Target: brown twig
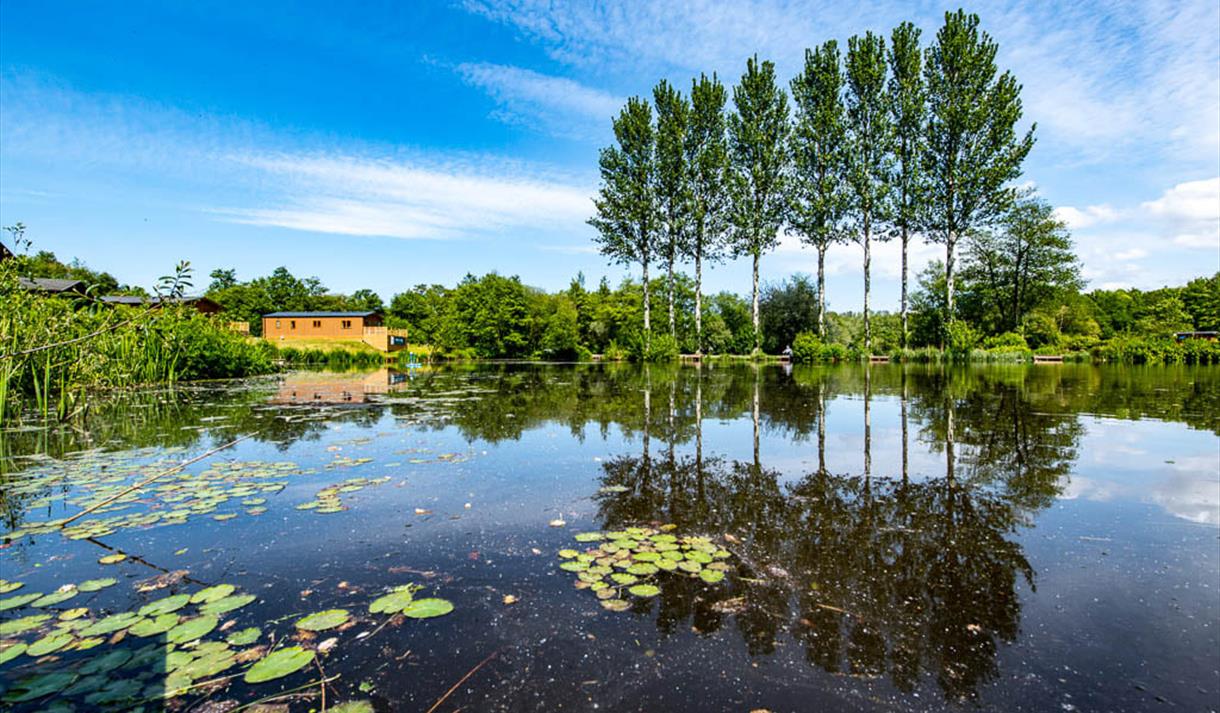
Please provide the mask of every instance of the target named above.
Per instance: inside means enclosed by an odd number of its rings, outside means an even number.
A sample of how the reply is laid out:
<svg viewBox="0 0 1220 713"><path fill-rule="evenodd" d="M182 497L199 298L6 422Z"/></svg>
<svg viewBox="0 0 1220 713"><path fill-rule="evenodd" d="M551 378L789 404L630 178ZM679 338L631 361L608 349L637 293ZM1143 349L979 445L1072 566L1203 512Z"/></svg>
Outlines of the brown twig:
<svg viewBox="0 0 1220 713"><path fill-rule="evenodd" d="M482 661L469 671L459 680L439 699L430 707L426 713L433 713L465 682L500 652L498 648Z"/></svg>
<svg viewBox="0 0 1220 713"><path fill-rule="evenodd" d="M257 432L252 432L172 467L154 476L132 486L120 492L113 496L91 506L63 521L57 526L61 529L72 522L113 502L162 478L177 472L186 467L228 448L257 434Z"/></svg>

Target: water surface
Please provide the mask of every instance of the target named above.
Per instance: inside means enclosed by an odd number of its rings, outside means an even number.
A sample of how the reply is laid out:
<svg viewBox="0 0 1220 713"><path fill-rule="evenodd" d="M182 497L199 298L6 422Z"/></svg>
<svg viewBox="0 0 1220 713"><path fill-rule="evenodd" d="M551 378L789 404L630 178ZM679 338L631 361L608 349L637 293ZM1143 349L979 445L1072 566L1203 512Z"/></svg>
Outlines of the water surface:
<svg viewBox="0 0 1220 713"><path fill-rule="evenodd" d="M239 676L180 695L168 707L198 710L229 700L245 703L328 678L327 701L368 700L380 711L427 710L469 672L438 710L1092 710L1215 709L1220 694L1220 369L1102 367L1066 365L946 369L884 365L824 368L499 365L361 374L310 374L146 391L96 403L82 424L54 429L14 428L0 435L0 531L0 577L24 586L0 598L112 577L117 584L57 604L0 611L3 620L86 607L89 621L224 582L255 600L218 618L235 630L257 625L267 649L336 640L314 665L268 683L248 684ZM17 710L157 708L174 668L174 641L127 635L79 652L70 644L38 660L25 654L0 666L0 685L19 697L32 676L68 670L79 690L12 704ZM705 540L726 555L726 577L714 583L679 571L654 574L657 596L622 595L627 611L608 611L557 553L598 547L573 535L636 528ZM106 494L248 433L252 436L131 497L62 531L52 525ZM420 620L370 614L370 601L404 583L454 603L452 614ZM134 682L102 696L75 671L114 650L143 652L107 674ZM350 611L355 624L314 635L294 630L298 617L334 607ZM283 701L296 711L320 709L319 685ZM41 638L51 624L9 637L5 645ZM329 488L338 505L299 510ZM128 558L108 566L97 559L116 551ZM243 673L248 660L210 678Z"/></svg>

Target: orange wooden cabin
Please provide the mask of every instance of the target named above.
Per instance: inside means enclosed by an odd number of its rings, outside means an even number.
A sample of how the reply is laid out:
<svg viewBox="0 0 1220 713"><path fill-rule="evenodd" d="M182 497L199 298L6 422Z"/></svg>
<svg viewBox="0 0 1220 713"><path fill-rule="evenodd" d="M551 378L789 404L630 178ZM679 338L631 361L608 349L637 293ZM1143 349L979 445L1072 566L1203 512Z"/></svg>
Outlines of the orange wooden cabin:
<svg viewBox="0 0 1220 713"><path fill-rule="evenodd" d="M362 341L381 351L395 351L407 347L407 331L402 329L389 329L383 326L382 315L375 311L354 312L274 312L262 316L263 338L277 342L296 340L313 340Z"/></svg>

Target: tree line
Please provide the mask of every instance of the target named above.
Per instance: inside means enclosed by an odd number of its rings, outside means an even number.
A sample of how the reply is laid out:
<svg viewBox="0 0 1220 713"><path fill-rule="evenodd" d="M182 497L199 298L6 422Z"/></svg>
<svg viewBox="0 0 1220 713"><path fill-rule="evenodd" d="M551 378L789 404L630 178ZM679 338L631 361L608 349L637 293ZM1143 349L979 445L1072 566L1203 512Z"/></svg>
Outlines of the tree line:
<svg viewBox="0 0 1220 713"><path fill-rule="evenodd" d="M1021 196L1014 184L1034 141L1034 127L1018 132L1022 111L1020 87L1012 73L996 67L997 43L979 27L979 16L959 11L946 13L943 25L927 48L921 45L921 31L910 22L901 23L887 38L869 32L849 38L845 54L834 39L806 51L803 71L789 82L790 95L778 82L773 62L751 57L728 105L729 92L715 74L692 80L688 97L662 79L651 98L631 97L613 122L614 143L599 152L600 188L591 220L601 252L615 262L640 265L645 289L643 339L652 338L649 267L658 262L664 267L669 336L675 335L675 262L694 264L696 345L702 351L702 266L730 257L749 257L752 265L751 314L756 352L761 346L759 261L777 245L782 230L817 250L818 337L826 338L824 260L831 245L855 242L862 247L864 280L863 347L871 350L871 244L876 241L900 240L902 256L901 343L907 347L909 310L907 257L910 240L917 237L945 245L943 300L946 322L955 319L958 242L1021 217L1012 215L1016 209L1049 212L1049 206L1032 195Z"/></svg>

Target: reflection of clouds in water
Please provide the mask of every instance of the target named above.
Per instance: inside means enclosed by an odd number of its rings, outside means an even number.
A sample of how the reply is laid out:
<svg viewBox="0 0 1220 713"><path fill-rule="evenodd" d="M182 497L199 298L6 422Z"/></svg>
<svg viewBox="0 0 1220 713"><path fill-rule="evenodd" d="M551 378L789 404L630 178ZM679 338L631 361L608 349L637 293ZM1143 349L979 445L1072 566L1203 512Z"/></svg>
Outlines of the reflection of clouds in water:
<svg viewBox="0 0 1220 713"><path fill-rule="evenodd" d="M1163 464L1158 473L1149 472L1137 483L1102 480L1076 474L1061 479L1061 500L1081 499L1103 503L1118 498L1155 503L1174 516L1199 524L1220 525L1220 453L1213 455L1180 457L1172 463Z"/></svg>
<svg viewBox="0 0 1220 713"><path fill-rule="evenodd" d="M1160 505L1173 515L1200 524L1220 525L1220 481L1215 477L1217 462L1213 460L1211 464L1211 478L1182 474L1174 474L1164 479L1161 483L1150 495L1150 500Z"/></svg>

